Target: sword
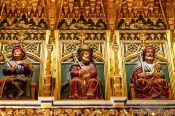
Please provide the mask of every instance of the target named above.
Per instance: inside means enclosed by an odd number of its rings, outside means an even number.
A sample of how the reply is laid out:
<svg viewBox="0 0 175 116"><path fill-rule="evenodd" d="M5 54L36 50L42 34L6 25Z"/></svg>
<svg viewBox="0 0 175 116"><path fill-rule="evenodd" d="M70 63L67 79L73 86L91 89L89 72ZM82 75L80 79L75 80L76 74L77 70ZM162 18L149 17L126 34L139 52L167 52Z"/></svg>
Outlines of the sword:
<svg viewBox="0 0 175 116"><path fill-rule="evenodd" d="M140 56L141 67L143 71L143 74L145 72L144 69L143 58L142 54L143 54L141 51Z"/></svg>
<svg viewBox="0 0 175 116"><path fill-rule="evenodd" d="M84 65L80 62L75 54L76 53L73 53L74 59L74 63L78 63L78 65L79 65L82 70Z"/></svg>

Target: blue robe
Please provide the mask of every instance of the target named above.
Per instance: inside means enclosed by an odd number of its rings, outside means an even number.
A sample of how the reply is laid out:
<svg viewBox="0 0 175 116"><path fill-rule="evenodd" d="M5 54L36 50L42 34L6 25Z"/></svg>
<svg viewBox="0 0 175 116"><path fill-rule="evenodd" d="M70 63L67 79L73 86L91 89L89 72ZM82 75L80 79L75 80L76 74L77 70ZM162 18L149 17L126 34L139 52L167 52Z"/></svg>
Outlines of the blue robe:
<svg viewBox="0 0 175 116"><path fill-rule="evenodd" d="M28 98L31 96L30 89L31 77L32 73L32 69L29 68L31 67L24 67L23 65L15 63L15 61L11 61L7 62L4 66L3 71L4 78L5 76L2 92L2 97L5 98L18 98L16 97L25 98L23 97ZM11 70L10 70L11 65L15 66L16 68L17 69L13 71ZM21 91L22 93L20 94L19 92Z"/></svg>

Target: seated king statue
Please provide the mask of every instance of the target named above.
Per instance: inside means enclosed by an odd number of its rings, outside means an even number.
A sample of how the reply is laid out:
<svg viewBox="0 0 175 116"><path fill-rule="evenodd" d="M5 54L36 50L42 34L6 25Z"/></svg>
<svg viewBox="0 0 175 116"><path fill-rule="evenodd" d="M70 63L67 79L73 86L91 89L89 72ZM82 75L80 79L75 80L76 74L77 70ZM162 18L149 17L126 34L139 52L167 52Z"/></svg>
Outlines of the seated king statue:
<svg viewBox="0 0 175 116"><path fill-rule="evenodd" d="M78 48L77 53L79 57L74 56L74 59L76 63L71 66L70 69L71 80L70 81L70 90L69 97L72 98L80 98L93 99L97 99L98 97L98 84L99 82L97 78L97 72L96 68L92 62L93 49L86 45L82 45Z"/></svg>
<svg viewBox="0 0 175 116"><path fill-rule="evenodd" d="M147 46L143 51L143 58L139 64L138 64L134 70L130 79L131 82L134 86L135 94L135 98L154 99L168 99L170 93L169 92L168 82L165 79L165 77L162 69L160 64L158 64L155 60L155 48L152 46Z"/></svg>
<svg viewBox="0 0 175 116"><path fill-rule="evenodd" d="M14 46L14 48L12 50L12 60L9 61L9 60L6 61L3 70L3 77L1 79L1 89L0 87L1 97L4 98L30 98L30 87L32 71L32 64L25 60L25 54L26 54L22 47L18 46Z"/></svg>

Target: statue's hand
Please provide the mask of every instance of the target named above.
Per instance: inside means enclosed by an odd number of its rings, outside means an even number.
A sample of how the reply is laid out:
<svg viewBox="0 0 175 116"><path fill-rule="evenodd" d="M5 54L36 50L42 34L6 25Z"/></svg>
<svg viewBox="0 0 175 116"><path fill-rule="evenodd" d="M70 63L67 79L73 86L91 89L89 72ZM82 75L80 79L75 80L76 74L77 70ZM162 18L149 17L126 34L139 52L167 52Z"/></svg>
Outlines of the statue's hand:
<svg viewBox="0 0 175 116"><path fill-rule="evenodd" d="M21 62L21 66L22 65L25 67L29 67L29 62L24 60Z"/></svg>
<svg viewBox="0 0 175 116"><path fill-rule="evenodd" d="M138 74L139 79L140 78L146 78L146 73L142 73L144 72Z"/></svg>
<svg viewBox="0 0 175 116"><path fill-rule="evenodd" d="M12 66L8 69L12 70L10 71L14 71L18 68L16 66Z"/></svg>
<svg viewBox="0 0 175 116"><path fill-rule="evenodd" d="M137 75L139 76L137 77L142 78L146 78L146 79L151 77L152 75L152 73L150 72L144 72L143 74L143 72Z"/></svg>
<svg viewBox="0 0 175 116"><path fill-rule="evenodd" d="M88 80L86 79L90 78L90 74L87 73L82 76L83 80Z"/></svg>
<svg viewBox="0 0 175 116"><path fill-rule="evenodd" d="M159 64L153 63L153 67L151 73L153 74L157 73L161 71L161 65Z"/></svg>
<svg viewBox="0 0 175 116"><path fill-rule="evenodd" d="M16 64L22 65L22 61L16 61Z"/></svg>
<svg viewBox="0 0 175 116"><path fill-rule="evenodd" d="M153 75L153 73L151 72L146 72L145 75L146 73L146 78L149 79L151 79Z"/></svg>
<svg viewBox="0 0 175 116"><path fill-rule="evenodd" d="M87 73L87 70L83 69L81 69L79 73L80 77L81 77Z"/></svg>

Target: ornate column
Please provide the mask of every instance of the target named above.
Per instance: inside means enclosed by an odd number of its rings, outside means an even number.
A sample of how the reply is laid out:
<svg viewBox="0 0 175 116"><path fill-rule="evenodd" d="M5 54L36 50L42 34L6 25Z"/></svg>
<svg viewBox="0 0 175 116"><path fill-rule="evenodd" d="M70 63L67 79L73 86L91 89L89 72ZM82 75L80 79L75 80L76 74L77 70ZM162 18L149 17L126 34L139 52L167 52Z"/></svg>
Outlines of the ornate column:
<svg viewBox="0 0 175 116"><path fill-rule="evenodd" d="M121 87L122 87L121 77L119 73L119 60L118 51L119 53L118 48L118 44L116 35L116 31L108 31L107 36L107 44L108 56L107 61L108 63L107 68L108 66L107 73L107 80L105 81L109 82L107 88L108 92L107 95L110 96L122 96L122 91Z"/></svg>
<svg viewBox="0 0 175 116"><path fill-rule="evenodd" d="M175 96L175 83L174 85L175 81L174 79L175 77L175 34L174 30L170 30L169 33L169 37L170 43L169 41L170 45L169 44L170 48L170 54L172 59L172 63L171 64L173 68L172 69L173 75L172 73L173 77L171 80L172 83L171 84L172 93L171 91L173 99Z"/></svg>
<svg viewBox="0 0 175 116"><path fill-rule="evenodd" d="M175 66L174 68L175 64L175 30L174 32L175 28L175 1L173 0L162 1L160 0L160 3L161 7L165 20L165 21L167 25L167 36L168 44L168 48L170 52L170 56L168 58L171 62L170 61L169 67L173 67L170 69L172 69L169 73L169 75L172 75L172 79L171 77L170 79L171 84L172 96L175 96L175 83L174 85L175 81L174 79L175 77L175 68L174 70Z"/></svg>
<svg viewBox="0 0 175 116"><path fill-rule="evenodd" d="M106 48L107 52L106 50L107 55L106 60L105 58L106 63L105 67L107 72L105 76L106 77L105 82L105 86L106 84L105 89L105 98L108 99L109 99L112 94L113 90L113 83L112 85L113 81L112 83L113 79L113 75L110 74L114 74L112 70L113 70L111 66L112 65L111 58L112 57L110 57L112 52L111 51L110 36L111 31L109 30L107 30L106 32L107 38L107 42L106 40L107 43Z"/></svg>
<svg viewBox="0 0 175 116"><path fill-rule="evenodd" d="M53 95L55 99L60 99L60 95L61 85L60 87L61 83L60 81L61 79L61 74L62 73L58 72L62 70L60 68L62 67L59 67L60 54L59 51L60 53L59 47L60 49L59 38L59 30L55 30L54 33L54 37L55 37L53 41L53 49L51 55L51 67L52 83L52 90L51 88L52 92L52 97Z"/></svg>
<svg viewBox="0 0 175 116"><path fill-rule="evenodd" d="M117 44L113 44L112 48L113 46L114 58L115 69L114 78L114 96L121 96L122 95L121 86L121 77L119 73L119 67L118 62L119 64L118 57L118 45Z"/></svg>
<svg viewBox="0 0 175 116"><path fill-rule="evenodd" d="M107 95L108 97L113 96L120 96L122 95L121 84L122 86L121 81L121 77L119 73L119 68L118 51L118 45L116 37L115 31L107 31L107 47L108 53L107 51L108 55L107 62L108 62L107 65L108 63L107 68L108 66L107 71L107 77L106 82L108 82L106 91L108 92Z"/></svg>
<svg viewBox="0 0 175 116"><path fill-rule="evenodd" d="M111 92L110 96L114 96L115 92L114 84L115 82L114 83L115 69L115 62L113 48L113 41L114 31L110 31L110 38L109 42L110 50L109 48L110 52L109 58L110 60L110 68L109 66L110 72L110 82L111 88L110 89L111 91L110 94Z"/></svg>
<svg viewBox="0 0 175 116"><path fill-rule="evenodd" d="M51 68L51 55L53 48L52 42L54 38L54 33L52 30L49 35L49 38L47 43L46 44L47 50L45 64L45 72L44 77L43 88L44 88L43 92L43 96L51 96L54 94L52 93L53 87L52 81Z"/></svg>
<svg viewBox="0 0 175 116"><path fill-rule="evenodd" d="M167 50L168 48L170 53L166 55L169 55L167 56L167 60L169 61L168 67L170 67L169 70L169 74L171 78L170 77L171 86L171 90L172 96L170 96L174 98L175 96L175 83L174 85L175 81L174 79L175 77L175 69L174 65L175 67L174 60L174 51L175 53L174 48L175 48L173 42L174 44L173 39L173 34L171 30L167 30L166 32L167 36L167 41L168 43Z"/></svg>
<svg viewBox="0 0 175 116"><path fill-rule="evenodd" d="M117 96L122 96L122 81L120 80L122 80L119 72L120 68L119 70L119 58L118 54L119 50L119 43L117 41L117 32L115 31L110 34L112 34L111 38L112 37L113 44L112 45L113 54L115 55L113 55L114 61L113 65L114 63L114 78L113 76L114 80L114 93L113 91L114 94L112 95Z"/></svg>

